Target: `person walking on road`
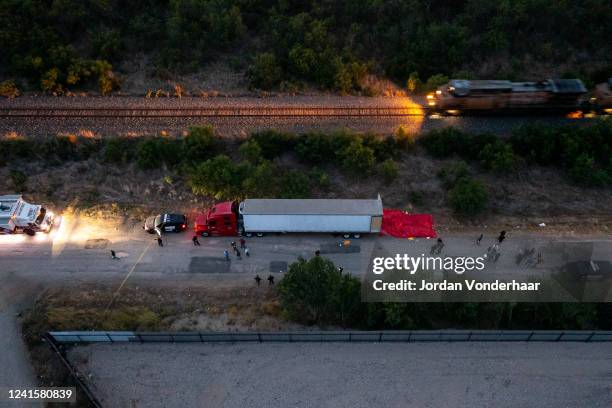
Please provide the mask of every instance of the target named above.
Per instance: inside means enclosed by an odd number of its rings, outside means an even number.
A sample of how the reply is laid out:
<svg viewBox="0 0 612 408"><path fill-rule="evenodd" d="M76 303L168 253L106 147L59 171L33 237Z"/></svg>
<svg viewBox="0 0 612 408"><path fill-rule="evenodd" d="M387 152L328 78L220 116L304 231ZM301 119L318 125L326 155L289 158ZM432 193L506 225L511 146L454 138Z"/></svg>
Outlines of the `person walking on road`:
<svg viewBox="0 0 612 408"><path fill-rule="evenodd" d="M500 234L498 238L498 243L500 244L505 240L506 236L506 231L504 230L503 229L500 233Z"/></svg>
<svg viewBox="0 0 612 408"><path fill-rule="evenodd" d="M476 242L477 246L480 246L481 244L481 242L483 238L483 234L479 234L481 235L477 238Z"/></svg>
<svg viewBox="0 0 612 408"><path fill-rule="evenodd" d="M111 253L111 258L114 259L119 259L116 255L115 251L111 249L110 251Z"/></svg>
<svg viewBox="0 0 612 408"><path fill-rule="evenodd" d="M230 261L230 259L229 252L226 250L224 250L224 256L226 261Z"/></svg>
<svg viewBox="0 0 612 408"><path fill-rule="evenodd" d="M440 254L444 246L444 244L441 238L438 238L437 241L437 254Z"/></svg>
<svg viewBox="0 0 612 408"><path fill-rule="evenodd" d="M231 242L231 246L235 251L237 248L237 246L235 241L233 241Z"/></svg>
<svg viewBox="0 0 612 408"><path fill-rule="evenodd" d="M246 247L244 248L245 254L248 257L250 257L250 251L248 247Z"/></svg>
<svg viewBox="0 0 612 408"><path fill-rule="evenodd" d="M260 286L260 282L263 280L258 276L260 275L257 274L254 279L258 287Z"/></svg>
<svg viewBox="0 0 612 408"><path fill-rule="evenodd" d="M159 236L158 235L157 242L159 247L163 247L163 242L161 237Z"/></svg>
<svg viewBox="0 0 612 408"><path fill-rule="evenodd" d="M245 249L246 247L246 242L244 238L240 238L239 243L240 241L240 247L241 249Z"/></svg>
<svg viewBox="0 0 612 408"><path fill-rule="evenodd" d="M236 251L236 255L239 260L241 259L241 254L239 250L237 248Z"/></svg>
<svg viewBox="0 0 612 408"><path fill-rule="evenodd" d="M192 239L193 245L196 246L200 246L200 241L199 243L198 236L196 235L194 235Z"/></svg>
<svg viewBox="0 0 612 408"><path fill-rule="evenodd" d="M269 286L274 286L274 277L270 274L267 280L268 280L269 284Z"/></svg>

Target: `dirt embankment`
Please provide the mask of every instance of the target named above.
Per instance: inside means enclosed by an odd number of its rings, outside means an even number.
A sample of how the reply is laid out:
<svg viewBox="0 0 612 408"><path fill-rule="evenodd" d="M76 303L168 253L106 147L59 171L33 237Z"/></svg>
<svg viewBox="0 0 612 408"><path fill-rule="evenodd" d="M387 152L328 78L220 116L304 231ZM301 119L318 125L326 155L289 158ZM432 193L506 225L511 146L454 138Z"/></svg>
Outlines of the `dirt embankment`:
<svg viewBox="0 0 612 408"><path fill-rule="evenodd" d="M336 164L330 162L321 168L329 175L329 187L313 187L312 198L371 198L380 193L386 207L403 209L415 213L430 213L434 215L437 230L442 233L446 231L480 231L485 228L532 230L545 234L609 234L612 230L612 188L582 188L570 183L558 169L532 166L522 168L512 173L496 175L483 171L476 165L469 166L469 172L486 184L489 198L484 215L468 219L456 217L448 205L448 191L439 175L440 170L453 168L458 161L453 159L441 160L433 159L419 149L414 152L402 152L398 159L399 175L393 182L387 182L377 175L358 177L340 170ZM10 173L17 169L26 175L25 194L31 201L43 203L59 211L71 206L84 209L95 215L109 214L141 221L145 216L157 211L181 211L193 216L211 204L213 198L194 195L188 185L186 175L180 171L163 168L144 171L137 168L135 164L113 165L103 163L100 158L94 157L86 161L76 162L69 161L52 165L39 160L10 162L8 166L0 167L0 190L8 192L16 191ZM290 152L274 161L280 169L295 169L310 172L311 168L298 162Z"/></svg>

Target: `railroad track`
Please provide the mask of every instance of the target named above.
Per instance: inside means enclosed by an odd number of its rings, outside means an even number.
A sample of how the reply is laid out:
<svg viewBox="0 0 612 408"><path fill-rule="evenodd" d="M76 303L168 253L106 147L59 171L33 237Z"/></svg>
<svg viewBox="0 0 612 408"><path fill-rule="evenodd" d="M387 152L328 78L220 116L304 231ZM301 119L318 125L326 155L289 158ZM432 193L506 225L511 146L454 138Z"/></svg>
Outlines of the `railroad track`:
<svg viewBox="0 0 612 408"><path fill-rule="evenodd" d="M426 109L418 107L346 107L286 106L284 107L190 107L168 108L149 107L131 108L112 107L102 108L86 108L68 107L64 108L52 107L6 107L0 108L0 117L55 118L85 117L104 118L162 118L185 117L369 117L422 116L426 115Z"/></svg>

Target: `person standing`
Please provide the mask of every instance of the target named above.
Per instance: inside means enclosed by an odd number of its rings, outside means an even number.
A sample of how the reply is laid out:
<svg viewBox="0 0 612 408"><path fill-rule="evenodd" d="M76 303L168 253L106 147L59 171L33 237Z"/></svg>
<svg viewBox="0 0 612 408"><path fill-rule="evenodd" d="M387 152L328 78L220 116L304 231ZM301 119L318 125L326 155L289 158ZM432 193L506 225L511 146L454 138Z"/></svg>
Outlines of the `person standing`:
<svg viewBox="0 0 612 408"><path fill-rule="evenodd" d="M241 259L241 254L239 250L237 248L236 251L236 255L239 260Z"/></svg>
<svg viewBox="0 0 612 408"><path fill-rule="evenodd" d="M159 247L163 247L163 242L161 236L158 236L157 241Z"/></svg>
<svg viewBox="0 0 612 408"><path fill-rule="evenodd" d="M235 251L237 248L237 246L235 241L233 241L231 242L231 246Z"/></svg>
<svg viewBox="0 0 612 408"><path fill-rule="evenodd" d="M481 244L481 242L483 238L483 234L481 233L479 237L477 238L476 242L477 246L480 246Z"/></svg>
<svg viewBox="0 0 612 408"><path fill-rule="evenodd" d="M114 259L118 259L118 257L116 255L115 251L111 249L110 251L111 253L111 258Z"/></svg>
<svg viewBox="0 0 612 408"><path fill-rule="evenodd" d="M258 274L257 274L254 279L258 287L260 286L260 283L262 279L260 278Z"/></svg>
<svg viewBox="0 0 612 408"><path fill-rule="evenodd" d="M503 229L500 233L500 234L498 238L498 243L500 244L505 240L506 236L506 231L504 230Z"/></svg>
<svg viewBox="0 0 612 408"><path fill-rule="evenodd" d="M437 241L437 249L436 253L439 254L440 254L444 246L444 244L441 238L438 238Z"/></svg>
<svg viewBox="0 0 612 408"><path fill-rule="evenodd" d="M198 239L197 235L194 235L192 239L193 245L196 246L200 246L200 243Z"/></svg>
<svg viewBox="0 0 612 408"><path fill-rule="evenodd" d="M269 286L274 286L274 277L270 274L267 280L268 280L269 284Z"/></svg>

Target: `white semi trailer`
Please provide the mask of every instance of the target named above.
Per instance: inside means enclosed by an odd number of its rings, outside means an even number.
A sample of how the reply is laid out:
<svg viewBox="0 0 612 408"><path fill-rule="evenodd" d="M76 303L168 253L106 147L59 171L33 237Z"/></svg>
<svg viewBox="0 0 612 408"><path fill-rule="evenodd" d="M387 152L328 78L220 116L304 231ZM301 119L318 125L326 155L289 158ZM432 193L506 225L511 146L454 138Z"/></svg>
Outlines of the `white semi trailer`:
<svg viewBox="0 0 612 408"><path fill-rule="evenodd" d="M37 232L49 232L52 228L55 222L55 215L50 211L40 205L31 204L26 202L21 195L2 195L0 198L0 234L6 234L25 233L29 235L33 235Z"/></svg>
<svg viewBox="0 0 612 408"><path fill-rule="evenodd" d="M260 236L265 233L310 233L317 232L340 233L346 238L351 237L358 238L365 233L380 233L383 211L382 201L380 196L376 199L247 199L240 203L238 210L242 233L247 236L256 235Z"/></svg>

